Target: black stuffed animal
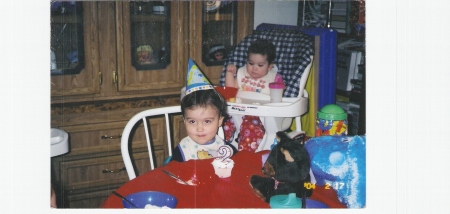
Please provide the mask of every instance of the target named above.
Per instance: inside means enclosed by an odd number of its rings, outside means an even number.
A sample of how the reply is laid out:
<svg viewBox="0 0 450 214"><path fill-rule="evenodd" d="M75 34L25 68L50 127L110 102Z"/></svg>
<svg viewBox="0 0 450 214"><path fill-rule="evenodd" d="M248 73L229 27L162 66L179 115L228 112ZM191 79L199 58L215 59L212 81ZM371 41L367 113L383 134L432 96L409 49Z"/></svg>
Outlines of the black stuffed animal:
<svg viewBox="0 0 450 214"><path fill-rule="evenodd" d="M290 138L283 132L277 132L278 144L273 147L262 169L262 171L265 176L253 175L250 180L250 184L252 187L255 194L269 204L271 196L282 194L296 193L297 197L302 197L303 201L303 205L305 205L305 198L312 195L312 190L304 187L304 182L310 182L310 177L309 173L310 169L310 158L308 153L303 144L304 140L300 141Z"/></svg>

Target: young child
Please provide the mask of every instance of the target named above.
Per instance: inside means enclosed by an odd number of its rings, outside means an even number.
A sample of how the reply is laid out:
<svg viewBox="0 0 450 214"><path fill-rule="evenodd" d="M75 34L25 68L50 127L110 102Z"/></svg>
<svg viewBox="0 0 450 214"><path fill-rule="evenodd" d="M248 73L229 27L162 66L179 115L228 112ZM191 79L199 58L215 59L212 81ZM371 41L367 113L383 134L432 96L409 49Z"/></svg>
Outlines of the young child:
<svg viewBox="0 0 450 214"><path fill-rule="evenodd" d="M225 48L224 46L220 44L215 44L217 45L213 45L211 49L209 51L209 57L211 61L219 61L224 60L225 52Z"/></svg>
<svg viewBox="0 0 450 214"><path fill-rule="evenodd" d="M227 65L226 71L227 71L225 78L225 86L238 88L240 90L257 92L266 94L270 94L270 90L268 84L272 82L278 82L283 83L281 75L277 73L279 69L274 64L274 60L276 56L276 48L269 40L257 40L252 42L247 51L247 65L240 67L236 74L236 65L232 64Z"/></svg>
<svg viewBox="0 0 450 214"><path fill-rule="evenodd" d="M186 89L186 94L182 99L181 106L184 122L188 136L181 140L179 144L173 152L171 160L181 161L185 161L193 159L205 159L218 157L218 151L219 147L226 145L230 146L234 155L237 151L236 147L227 143L217 135L218 130L222 125L223 120L226 115L226 102L210 84L192 61L189 61L194 69L190 69L189 71ZM200 77L200 83L194 79L199 77Z"/></svg>
<svg viewBox="0 0 450 214"><path fill-rule="evenodd" d="M278 74L278 68L273 64L276 56L276 48L270 41L261 39L253 42L250 45L247 52L247 65L240 67L236 74L236 67L233 63L226 66L225 86L238 88L239 90L256 92L270 95L269 83L274 82L284 83L280 74ZM238 147L238 150L256 151L265 133L265 130L259 117L246 115L242 116L238 115L232 115L232 118L224 124L226 140L231 142L237 136ZM236 130L239 130L239 135L234 137Z"/></svg>

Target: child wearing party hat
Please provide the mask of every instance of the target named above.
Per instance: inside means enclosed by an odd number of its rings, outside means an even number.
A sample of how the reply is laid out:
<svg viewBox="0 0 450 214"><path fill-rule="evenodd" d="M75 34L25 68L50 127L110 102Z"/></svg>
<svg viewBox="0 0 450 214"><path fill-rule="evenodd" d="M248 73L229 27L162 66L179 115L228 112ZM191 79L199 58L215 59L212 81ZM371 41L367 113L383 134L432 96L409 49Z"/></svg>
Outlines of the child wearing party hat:
<svg viewBox="0 0 450 214"><path fill-rule="evenodd" d="M235 146L226 142L217 135L218 130L221 126L226 115L226 102L210 83L192 60L189 58L186 89L186 94L181 101L181 109L188 136L181 140L173 152L171 160L181 161L179 162L195 159L205 159L218 157L218 149L222 146L230 146L234 155L237 151Z"/></svg>

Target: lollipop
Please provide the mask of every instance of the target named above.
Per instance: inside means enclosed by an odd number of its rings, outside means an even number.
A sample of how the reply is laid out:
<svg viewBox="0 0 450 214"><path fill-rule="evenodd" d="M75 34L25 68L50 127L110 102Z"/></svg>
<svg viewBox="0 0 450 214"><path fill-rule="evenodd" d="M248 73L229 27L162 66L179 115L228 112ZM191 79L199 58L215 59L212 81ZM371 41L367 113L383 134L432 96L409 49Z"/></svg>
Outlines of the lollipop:
<svg viewBox="0 0 450 214"><path fill-rule="evenodd" d="M219 157L215 159L218 159L224 161L228 160L233 154L233 150L228 146L223 146L219 147L218 151Z"/></svg>

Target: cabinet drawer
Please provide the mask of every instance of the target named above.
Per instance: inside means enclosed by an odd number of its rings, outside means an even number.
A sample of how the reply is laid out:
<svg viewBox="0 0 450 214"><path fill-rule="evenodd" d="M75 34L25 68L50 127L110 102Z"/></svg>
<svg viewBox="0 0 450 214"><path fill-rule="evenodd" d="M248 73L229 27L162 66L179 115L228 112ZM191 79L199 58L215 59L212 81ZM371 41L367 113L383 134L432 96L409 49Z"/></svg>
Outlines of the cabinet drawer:
<svg viewBox="0 0 450 214"><path fill-rule="evenodd" d="M123 160L121 155L99 158L94 158L82 160L68 161L61 162L61 168L65 170L61 170L61 184L66 191L70 191L70 194L74 194L91 191L100 190L112 185L121 185L129 180L126 170L124 168ZM136 174L139 175L144 173L150 170L150 165L147 151L139 153L133 154L133 160L136 168ZM155 153L156 160L158 165L164 160L164 150L156 150Z"/></svg>
<svg viewBox="0 0 450 214"><path fill-rule="evenodd" d="M116 155L120 154L120 145L122 132L125 126L128 121L121 121L117 122L114 122L98 124L93 124L70 126L60 127L69 133L70 137L70 151L65 157L71 159L78 156L98 157L112 155ZM166 140L167 138L164 133L164 117L159 117L150 119L150 131L153 145L156 150L161 149L166 149ZM141 152L143 148L146 150L145 132L143 124L141 123L131 137L132 142L131 146L134 152Z"/></svg>

